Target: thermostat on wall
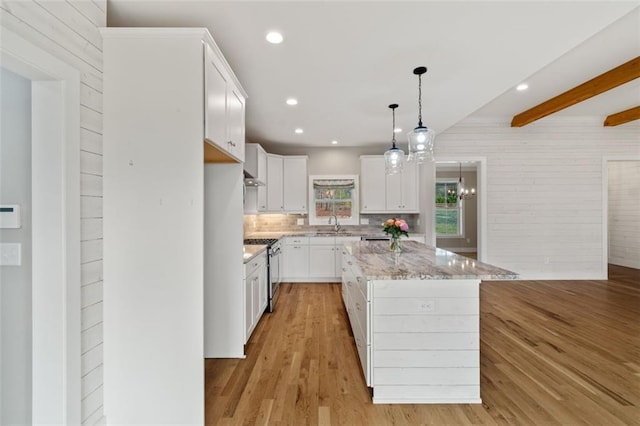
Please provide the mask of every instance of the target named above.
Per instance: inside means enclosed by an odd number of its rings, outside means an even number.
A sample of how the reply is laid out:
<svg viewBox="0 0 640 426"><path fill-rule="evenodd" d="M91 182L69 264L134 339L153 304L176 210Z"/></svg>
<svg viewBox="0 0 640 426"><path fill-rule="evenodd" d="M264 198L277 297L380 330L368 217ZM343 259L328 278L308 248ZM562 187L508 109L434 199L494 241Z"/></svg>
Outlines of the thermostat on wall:
<svg viewBox="0 0 640 426"><path fill-rule="evenodd" d="M21 222L20 205L0 205L0 229L16 229L21 227Z"/></svg>

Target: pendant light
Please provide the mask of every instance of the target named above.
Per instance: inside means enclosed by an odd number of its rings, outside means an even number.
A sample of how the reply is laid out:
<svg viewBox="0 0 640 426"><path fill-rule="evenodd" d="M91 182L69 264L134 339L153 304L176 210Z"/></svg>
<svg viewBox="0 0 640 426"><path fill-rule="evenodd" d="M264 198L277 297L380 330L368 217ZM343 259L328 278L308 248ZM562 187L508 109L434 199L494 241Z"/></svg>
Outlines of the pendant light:
<svg viewBox="0 0 640 426"><path fill-rule="evenodd" d="M418 110L418 126L408 133L409 151L409 161L416 161L420 164L426 160L433 161L433 150L435 135L434 131L423 125L422 120L422 115L421 111L422 107L421 98L421 76L427 72L427 68L423 66L414 69L413 74L418 75L419 83Z"/></svg>
<svg viewBox="0 0 640 426"><path fill-rule="evenodd" d="M459 173L458 192L459 190L458 196L460 200L467 200L475 198L476 194L475 188L471 188L471 190L467 189L464 188L462 182L462 163L460 163L459 168Z"/></svg>
<svg viewBox="0 0 640 426"><path fill-rule="evenodd" d="M400 149L396 146L395 133L395 110L398 106L398 104L392 104L388 106L392 111L393 122L392 131L392 147L384 153L385 164L385 168L386 174L392 175L401 172L403 168L405 160L405 156L404 151Z"/></svg>

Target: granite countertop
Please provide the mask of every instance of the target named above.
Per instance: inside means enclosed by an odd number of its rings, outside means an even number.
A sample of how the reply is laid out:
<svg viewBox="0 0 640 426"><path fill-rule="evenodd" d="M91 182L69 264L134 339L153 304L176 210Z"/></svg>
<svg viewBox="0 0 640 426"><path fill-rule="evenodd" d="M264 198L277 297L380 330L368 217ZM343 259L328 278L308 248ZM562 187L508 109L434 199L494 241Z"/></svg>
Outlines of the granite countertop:
<svg viewBox="0 0 640 426"><path fill-rule="evenodd" d="M335 236L339 237L341 236L350 237L357 236L355 237L366 236L378 236L382 237L387 235L381 232L361 231L355 231L351 232L345 231L336 232L330 231L318 231L308 230L306 231L286 231L264 232L249 232L244 235L245 239L271 238L278 239L289 236L314 237L330 237Z"/></svg>
<svg viewBox="0 0 640 426"><path fill-rule="evenodd" d="M267 249L267 245L243 245L243 260L245 264L252 260L255 257L266 250Z"/></svg>
<svg viewBox="0 0 640 426"><path fill-rule="evenodd" d="M390 251L388 242L382 241L368 241L354 242L345 244L346 249L355 259L362 272L368 280L402 280L417 279L421 280L438 279L470 279L493 280L509 280L518 279L517 273L461 256L454 253L414 241L402 240L402 251L397 257L397 264L395 254Z"/></svg>

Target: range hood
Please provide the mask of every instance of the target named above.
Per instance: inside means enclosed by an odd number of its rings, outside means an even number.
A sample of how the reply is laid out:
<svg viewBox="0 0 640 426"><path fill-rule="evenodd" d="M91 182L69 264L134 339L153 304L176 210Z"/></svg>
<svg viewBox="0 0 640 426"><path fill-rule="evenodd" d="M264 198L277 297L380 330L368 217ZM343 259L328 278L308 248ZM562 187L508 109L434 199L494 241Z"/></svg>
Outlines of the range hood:
<svg viewBox="0 0 640 426"><path fill-rule="evenodd" d="M244 171L244 184L248 187L252 187L265 186L265 183L264 183L258 179L253 177L252 175L245 170Z"/></svg>

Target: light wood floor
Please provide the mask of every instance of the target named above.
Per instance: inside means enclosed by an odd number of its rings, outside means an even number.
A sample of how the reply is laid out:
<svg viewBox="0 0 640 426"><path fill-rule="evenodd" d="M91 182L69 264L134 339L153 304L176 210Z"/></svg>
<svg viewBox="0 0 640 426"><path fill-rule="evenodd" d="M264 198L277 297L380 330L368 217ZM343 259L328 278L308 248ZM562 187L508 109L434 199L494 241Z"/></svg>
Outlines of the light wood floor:
<svg viewBox="0 0 640 426"><path fill-rule="evenodd" d="M341 298L339 284L283 284L277 312L264 315L249 342L246 360L206 360L206 424L335 425L453 425L484 424L551 425L640 425L640 270L611 266L609 281L542 281L486 282L481 285L481 393L483 405L373 405L363 378Z"/></svg>

